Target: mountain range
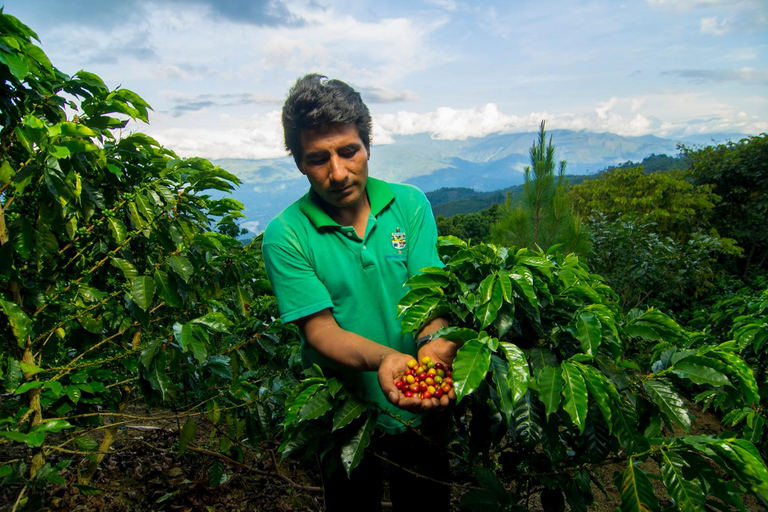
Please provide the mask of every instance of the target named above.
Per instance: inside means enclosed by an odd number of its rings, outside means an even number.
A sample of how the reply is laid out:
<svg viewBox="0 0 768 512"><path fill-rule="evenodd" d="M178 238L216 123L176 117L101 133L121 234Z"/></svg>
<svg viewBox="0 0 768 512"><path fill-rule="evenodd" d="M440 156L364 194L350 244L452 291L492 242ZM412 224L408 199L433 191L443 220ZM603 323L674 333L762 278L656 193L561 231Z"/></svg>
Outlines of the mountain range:
<svg viewBox="0 0 768 512"><path fill-rule="evenodd" d="M385 180L412 184L427 192L443 188L460 187L485 192L503 189L524 183L524 168L530 164L529 150L538 133L522 133L496 134L464 140L444 140L432 138L427 134L400 136L392 144L372 145L369 171L371 175ZM595 133L583 131L553 130L547 133L556 149L555 159L567 161L566 172L573 175L593 174L608 167L630 161L639 162L651 154L677 155L679 143L691 147L741 139L743 134L710 134L682 139L665 139L654 136L626 137L610 133ZM258 160L238 159L218 159L214 163L237 175L244 183L231 195L244 204L246 219L241 223L243 227L254 233L262 231L271 218L307 191L308 185L305 177L298 172L291 156L282 158Z"/></svg>

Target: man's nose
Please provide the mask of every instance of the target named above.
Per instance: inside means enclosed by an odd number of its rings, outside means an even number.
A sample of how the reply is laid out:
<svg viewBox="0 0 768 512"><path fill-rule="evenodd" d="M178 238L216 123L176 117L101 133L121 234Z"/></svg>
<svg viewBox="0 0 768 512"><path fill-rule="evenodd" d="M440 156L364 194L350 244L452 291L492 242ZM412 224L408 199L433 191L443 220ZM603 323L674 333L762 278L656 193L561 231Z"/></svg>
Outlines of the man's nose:
<svg viewBox="0 0 768 512"><path fill-rule="evenodd" d="M331 181L336 182L342 182L346 180L348 172L344 163L338 155L335 155L330 158L329 162L330 168L330 177Z"/></svg>

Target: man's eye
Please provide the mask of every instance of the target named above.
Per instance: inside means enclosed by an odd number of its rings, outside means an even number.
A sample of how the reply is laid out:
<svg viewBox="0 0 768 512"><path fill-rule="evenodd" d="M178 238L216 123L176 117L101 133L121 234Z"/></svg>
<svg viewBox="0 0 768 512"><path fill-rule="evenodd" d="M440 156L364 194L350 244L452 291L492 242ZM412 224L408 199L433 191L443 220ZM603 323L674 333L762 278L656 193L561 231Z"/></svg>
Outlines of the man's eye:
<svg viewBox="0 0 768 512"><path fill-rule="evenodd" d="M339 152L339 155L345 158L350 158L354 156L355 156L358 151L358 148L353 148L345 150Z"/></svg>

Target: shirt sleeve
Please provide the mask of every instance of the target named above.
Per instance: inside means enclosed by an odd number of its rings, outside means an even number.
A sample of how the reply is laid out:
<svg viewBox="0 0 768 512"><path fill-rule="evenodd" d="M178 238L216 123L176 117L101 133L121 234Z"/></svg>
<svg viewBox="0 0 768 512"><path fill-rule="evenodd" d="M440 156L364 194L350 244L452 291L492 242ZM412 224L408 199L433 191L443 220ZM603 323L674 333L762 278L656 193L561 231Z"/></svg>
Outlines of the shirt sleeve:
<svg viewBox="0 0 768 512"><path fill-rule="evenodd" d="M327 289L317 276L303 248L296 238L285 235L276 237L265 234L265 241L262 248L267 274L278 302L278 306L282 322L288 323L328 308L333 308L333 303L331 297Z"/></svg>
<svg viewBox="0 0 768 512"><path fill-rule="evenodd" d="M411 218L410 228L411 238L408 242L408 273L409 277L419 274L421 269L432 266L445 267L440 259L437 250L437 242L438 234L436 224L429 201L421 190L414 187L410 203L414 205L415 209Z"/></svg>

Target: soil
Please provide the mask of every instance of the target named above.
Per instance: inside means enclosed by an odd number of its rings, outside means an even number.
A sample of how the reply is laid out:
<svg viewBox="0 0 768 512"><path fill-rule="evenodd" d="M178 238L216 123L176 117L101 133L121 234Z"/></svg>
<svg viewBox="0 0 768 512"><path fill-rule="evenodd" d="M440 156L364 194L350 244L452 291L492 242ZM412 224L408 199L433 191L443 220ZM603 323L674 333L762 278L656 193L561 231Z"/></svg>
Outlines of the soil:
<svg viewBox="0 0 768 512"><path fill-rule="evenodd" d="M242 459L238 465L224 463L225 482L213 486L209 481L209 470L216 460L209 454L191 451L181 456L177 455L178 429L176 422L149 422L143 421L120 429L114 444L114 452L104 459L89 487L77 487L77 472L85 467L74 462L64 473L66 485L48 486L42 512L64 511L71 512L89 511L122 512L175 511L232 512L246 511L283 512L323 511L323 501L319 471L313 465L275 459L269 449L259 453L244 449ZM589 508L594 512L616 511L620 505L619 492L612 483L614 475L624 469L623 462L598 468L606 494L593 485L596 503ZM698 412L692 431L695 435L721 432L720 424L714 414ZM0 486L0 512L11 511L19 486ZM212 427L201 422L195 440L197 449L203 449ZM748 510L762 510L757 502L749 497L744 498ZM452 510L457 511L461 495L460 491L454 490ZM661 483L653 479L657 497L666 496ZM535 496L529 503L530 510L539 511L543 510ZM644 469L656 473L658 469L650 462L645 462ZM8 460L10 453L0 453L0 459ZM50 457L53 464L62 457Z"/></svg>

